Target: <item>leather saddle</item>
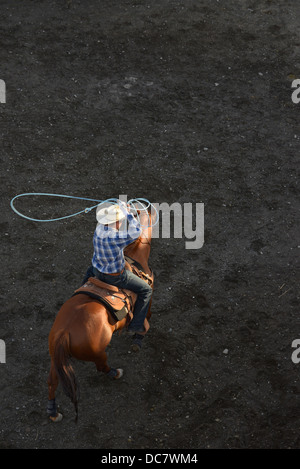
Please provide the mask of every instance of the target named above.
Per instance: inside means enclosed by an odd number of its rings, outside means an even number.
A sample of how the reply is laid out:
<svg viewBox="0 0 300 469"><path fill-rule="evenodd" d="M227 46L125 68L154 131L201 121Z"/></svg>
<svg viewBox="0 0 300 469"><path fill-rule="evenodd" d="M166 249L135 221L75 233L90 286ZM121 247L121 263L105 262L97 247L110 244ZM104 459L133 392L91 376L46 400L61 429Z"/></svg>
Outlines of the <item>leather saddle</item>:
<svg viewBox="0 0 300 469"><path fill-rule="evenodd" d="M115 323L123 319L128 315L128 322L132 319L133 315L134 306L137 298L137 294L129 290L120 288L102 281L94 277L90 277L86 283L76 290L72 296L79 294L84 294L99 301L107 308L111 315L113 320ZM152 286L153 284L153 272L150 276L143 272L141 265L135 260L125 256L125 268L131 271Z"/></svg>

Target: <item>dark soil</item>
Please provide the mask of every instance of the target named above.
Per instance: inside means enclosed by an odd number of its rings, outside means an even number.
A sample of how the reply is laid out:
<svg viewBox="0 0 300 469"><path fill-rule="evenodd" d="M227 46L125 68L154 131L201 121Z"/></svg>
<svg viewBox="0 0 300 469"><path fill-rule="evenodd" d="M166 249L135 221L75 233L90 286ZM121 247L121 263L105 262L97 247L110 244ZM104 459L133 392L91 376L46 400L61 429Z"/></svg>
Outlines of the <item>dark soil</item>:
<svg viewBox="0 0 300 469"><path fill-rule="evenodd" d="M196 449L207 448L300 448L299 377L300 366L291 362L292 341L299 338L299 215L298 168L300 106L291 102L292 80L300 77L300 47L299 8L294 0L151 0L75 0L71 2L26 0L19 2L1 1L1 77L6 83L6 104L0 104L1 136L1 176L2 281L0 337L6 344L7 363L0 365L0 448L23 448ZM74 423L74 407L59 387L56 399L65 418L59 425L47 421L48 334L59 308L79 286L92 255L92 237L96 222L94 212L55 223L36 223L18 217L10 208L11 197L24 192L48 192L102 199L124 195L147 198L153 202L205 203L205 243L200 250L185 249L185 239L154 239L150 262L155 274L151 327L140 353L129 353L130 338L114 336L109 351L110 365L124 368L124 379L114 383L98 373L92 363L74 362L81 389L78 425ZM84 209L85 202L30 197L18 200L15 207L34 217L49 218Z"/></svg>

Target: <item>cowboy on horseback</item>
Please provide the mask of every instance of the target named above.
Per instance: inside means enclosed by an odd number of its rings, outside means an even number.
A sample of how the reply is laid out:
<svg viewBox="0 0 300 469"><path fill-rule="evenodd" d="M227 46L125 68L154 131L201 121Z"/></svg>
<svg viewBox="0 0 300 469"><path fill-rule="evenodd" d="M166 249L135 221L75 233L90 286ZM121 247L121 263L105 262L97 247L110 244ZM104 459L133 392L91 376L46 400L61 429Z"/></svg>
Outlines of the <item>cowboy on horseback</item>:
<svg viewBox="0 0 300 469"><path fill-rule="evenodd" d="M119 201L105 209L98 206L97 211L97 219L98 223L93 237L94 251L91 265L86 273L87 280L91 277L96 277L102 281L123 289L130 290L136 293L136 299L134 305L133 318L129 324L128 330L135 335L133 340L142 340L149 327L148 321L151 315L150 306L153 283L153 273L148 265L151 244L152 226L145 227L144 221L149 220L148 213L142 209L139 214L141 223L134 217L127 205ZM48 401L47 412L52 422L59 422L62 418L62 414L58 412L55 397L57 387L60 382L66 395L70 398L74 405L77 419L78 415L78 400L79 396L77 380L69 357L79 360L94 362L98 371L104 373L111 379L120 379L123 374L122 368L111 368L107 362L107 355L106 351L115 330L126 328L127 316L117 322L118 328L110 319L110 315L104 312L109 310L105 305L81 292L70 297L61 307L59 311L49 334L49 352L51 359L51 365L48 377ZM131 267L133 271L125 268L124 250L128 259L134 261ZM134 268L138 264L141 268L141 279ZM145 276L149 281L142 280ZM151 224L153 218L151 213ZM138 215L137 210L132 206Z"/></svg>
<svg viewBox="0 0 300 469"><path fill-rule="evenodd" d="M127 329L129 334L141 333L145 333L144 323L148 310L152 294L152 288L142 279L138 277L132 272L125 268L124 248L138 239L142 233L142 229L139 222L133 215L130 210L124 202L119 201L119 204L112 204L107 208L98 209L97 214L97 219L98 223L94 235L93 240L94 252L92 260L92 265L89 269L86 275L86 279L92 275L102 281L120 288L127 289L138 294L133 313L133 318Z"/></svg>

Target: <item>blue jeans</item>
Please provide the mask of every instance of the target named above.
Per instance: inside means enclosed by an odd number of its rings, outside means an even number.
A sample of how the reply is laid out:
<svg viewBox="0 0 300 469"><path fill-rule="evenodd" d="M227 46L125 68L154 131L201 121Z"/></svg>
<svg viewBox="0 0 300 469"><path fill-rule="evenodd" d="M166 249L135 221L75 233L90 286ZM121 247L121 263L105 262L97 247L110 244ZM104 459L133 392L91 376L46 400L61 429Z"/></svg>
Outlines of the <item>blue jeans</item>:
<svg viewBox="0 0 300 469"><path fill-rule="evenodd" d="M130 271L125 269L121 274L117 276L103 273L94 268L90 267L87 272L86 277L94 276L100 280L106 283L117 286L117 287L127 289L138 294L133 313L133 318L128 328L128 331L143 332L144 328L143 324L147 314L152 294L152 288L148 284L148 283L138 277ZM94 275L89 275L92 271Z"/></svg>

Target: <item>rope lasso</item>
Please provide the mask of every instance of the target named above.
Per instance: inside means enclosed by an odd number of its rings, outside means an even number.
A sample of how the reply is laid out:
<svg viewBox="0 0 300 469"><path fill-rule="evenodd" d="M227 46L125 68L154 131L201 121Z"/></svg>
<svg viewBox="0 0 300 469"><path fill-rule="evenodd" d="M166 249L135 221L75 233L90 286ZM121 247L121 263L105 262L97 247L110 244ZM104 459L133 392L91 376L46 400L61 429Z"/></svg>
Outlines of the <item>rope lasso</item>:
<svg viewBox="0 0 300 469"><path fill-rule="evenodd" d="M118 203L118 199L114 198L111 198L103 200L94 199L90 198L73 196L61 194L45 193L24 193L15 196L11 199L10 204L13 211L18 215L28 220L36 222L49 222L58 221L70 218L79 215L83 213L87 214L92 210L105 203ZM15 200L21 197L25 197L26 196L40 196L57 197L73 199L97 202L97 204L86 208L80 211L62 217L47 219L40 219L29 217L25 215L16 209L14 205ZM156 219L155 223L151 225L153 228L158 222L158 212L155 206L148 200L144 198L136 198L134 199L130 199L127 203L130 207L135 213L138 217L138 210L142 211L146 211L148 215L148 219L150 219L148 211L149 207L155 211L156 215ZM145 228L149 227L150 225L145 226L141 225L144 229ZM139 209L136 208L134 204L138 205Z"/></svg>

